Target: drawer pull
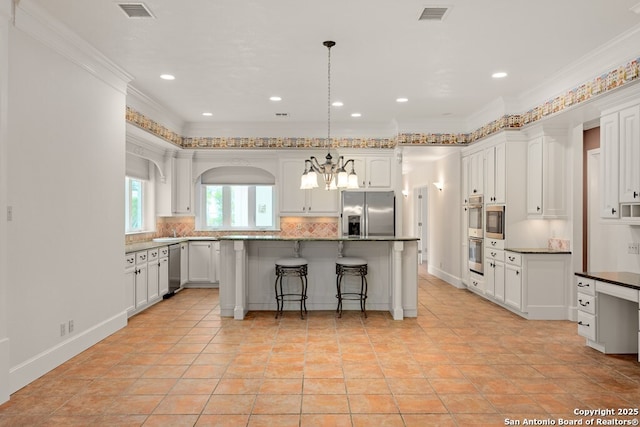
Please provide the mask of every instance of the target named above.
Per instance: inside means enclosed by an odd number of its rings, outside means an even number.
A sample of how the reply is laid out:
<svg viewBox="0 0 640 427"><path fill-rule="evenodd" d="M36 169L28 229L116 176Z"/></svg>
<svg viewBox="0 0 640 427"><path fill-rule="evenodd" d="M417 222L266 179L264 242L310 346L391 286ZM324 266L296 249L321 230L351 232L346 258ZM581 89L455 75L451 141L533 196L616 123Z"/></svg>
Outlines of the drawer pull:
<svg viewBox="0 0 640 427"><path fill-rule="evenodd" d="M491 241L491 245L494 246L498 243L495 241Z"/></svg>
<svg viewBox="0 0 640 427"><path fill-rule="evenodd" d="M577 286L580 287L590 287L590 284L589 283L583 284L582 282L578 282Z"/></svg>
<svg viewBox="0 0 640 427"><path fill-rule="evenodd" d="M511 256L508 257L510 261L514 261L515 259L515 257Z"/></svg>
<svg viewBox="0 0 640 427"><path fill-rule="evenodd" d="M495 252L491 252L491 256L494 257L497 255Z"/></svg>
<svg viewBox="0 0 640 427"><path fill-rule="evenodd" d="M588 301L585 303L584 304L581 298L580 300L578 300L581 306L585 307L589 305L590 302Z"/></svg>
<svg viewBox="0 0 640 427"><path fill-rule="evenodd" d="M582 321L578 321L578 325L589 327L590 327L590 324L588 323L583 323Z"/></svg>

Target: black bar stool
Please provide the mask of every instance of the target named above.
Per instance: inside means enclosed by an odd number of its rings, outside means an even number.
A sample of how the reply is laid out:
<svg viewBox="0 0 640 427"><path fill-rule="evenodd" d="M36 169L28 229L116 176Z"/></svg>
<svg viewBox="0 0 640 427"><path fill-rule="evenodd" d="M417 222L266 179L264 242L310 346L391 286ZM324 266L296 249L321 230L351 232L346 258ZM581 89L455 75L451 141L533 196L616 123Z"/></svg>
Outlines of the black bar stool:
<svg viewBox="0 0 640 427"><path fill-rule="evenodd" d="M285 301L300 301L300 313L301 319L304 319L303 309L307 314L306 302L307 296L307 260L303 258L283 258L276 261L275 266L276 275L275 284L275 291L277 306L276 319L283 314L284 304ZM286 276L300 277L301 288L299 293L283 293L282 279Z"/></svg>
<svg viewBox="0 0 640 427"><path fill-rule="evenodd" d="M343 300L359 300L362 313L367 317L366 308L366 304L368 284L366 278L368 266L366 260L360 258L346 257L337 258L336 265L336 281L338 305L336 312L341 318L342 310ZM342 283L344 276L360 276L360 288L359 292L344 292L342 288Z"/></svg>

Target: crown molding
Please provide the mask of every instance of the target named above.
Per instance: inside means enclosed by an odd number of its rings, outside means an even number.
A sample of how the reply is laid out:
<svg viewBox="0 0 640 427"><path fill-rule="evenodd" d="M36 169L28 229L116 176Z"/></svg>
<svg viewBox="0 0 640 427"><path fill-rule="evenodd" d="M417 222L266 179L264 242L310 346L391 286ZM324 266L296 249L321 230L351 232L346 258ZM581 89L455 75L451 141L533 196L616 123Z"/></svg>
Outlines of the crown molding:
<svg viewBox="0 0 640 427"><path fill-rule="evenodd" d="M111 61L96 49L54 18L31 0L21 0L15 4L15 27L29 35L80 67L87 72L95 76L123 94L127 93L127 83L133 79L131 75Z"/></svg>
<svg viewBox="0 0 640 427"><path fill-rule="evenodd" d="M168 110L165 106L155 99L149 96L141 91L133 85L129 83L127 90L127 106L131 107L137 111L175 131L179 134L184 134L185 121L172 111Z"/></svg>

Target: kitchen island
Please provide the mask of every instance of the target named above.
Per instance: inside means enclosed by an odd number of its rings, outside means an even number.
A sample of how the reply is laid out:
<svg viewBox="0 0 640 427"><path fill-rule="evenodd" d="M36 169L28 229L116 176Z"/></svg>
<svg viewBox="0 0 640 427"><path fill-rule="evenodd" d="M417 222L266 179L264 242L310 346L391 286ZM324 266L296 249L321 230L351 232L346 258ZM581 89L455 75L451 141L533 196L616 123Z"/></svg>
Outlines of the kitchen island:
<svg viewBox="0 0 640 427"><path fill-rule="evenodd" d="M367 311L389 311L395 320L401 320L406 317L417 317L417 238L395 236L351 238L284 238L276 236L226 236L220 238L221 273L220 278L220 315L242 320L250 310L276 310L274 283L275 279L275 263L277 259L298 256L308 260L307 310L335 310L337 305L336 290L335 261L340 256L364 258L368 264L368 286ZM345 301L344 310L359 310L359 302ZM299 303L287 303L284 310L299 310Z"/></svg>

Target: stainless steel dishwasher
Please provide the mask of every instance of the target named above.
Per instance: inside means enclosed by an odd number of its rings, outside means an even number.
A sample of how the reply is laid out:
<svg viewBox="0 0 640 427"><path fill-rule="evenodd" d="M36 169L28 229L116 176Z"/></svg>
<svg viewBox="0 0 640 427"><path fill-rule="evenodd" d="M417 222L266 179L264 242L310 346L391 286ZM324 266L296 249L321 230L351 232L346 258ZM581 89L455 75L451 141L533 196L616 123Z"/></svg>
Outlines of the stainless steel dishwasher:
<svg viewBox="0 0 640 427"><path fill-rule="evenodd" d="M181 265L180 256L181 258L180 244L173 244L169 246L169 289L168 293L164 295L164 299L170 298L172 296L177 292L181 290Z"/></svg>

